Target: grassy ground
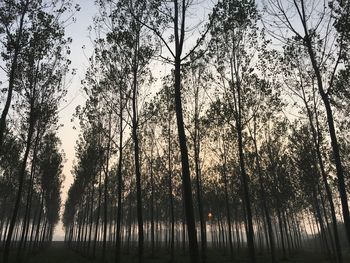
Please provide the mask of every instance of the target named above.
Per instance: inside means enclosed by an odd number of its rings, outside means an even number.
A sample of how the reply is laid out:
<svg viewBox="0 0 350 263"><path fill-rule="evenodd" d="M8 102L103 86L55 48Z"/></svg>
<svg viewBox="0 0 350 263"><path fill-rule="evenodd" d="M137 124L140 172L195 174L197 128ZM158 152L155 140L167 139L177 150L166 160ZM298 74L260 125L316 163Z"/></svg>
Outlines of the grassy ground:
<svg viewBox="0 0 350 263"><path fill-rule="evenodd" d="M83 263L102 262L99 260L94 260L84 257L77 253L65 247L63 242L53 242L52 245L39 253L26 258L22 263ZM325 259L321 253L310 252L302 251L304 252L299 252L289 257L288 260L283 260L279 258L278 262L284 263L325 263L330 261ZM208 258L207 263L212 263L245 262L249 262L248 255L243 253L235 256L234 260L231 260L227 251L208 249ZM151 258L150 251L146 249L144 258L146 263L167 263L170 259L170 255L166 249L160 249L156 250L156 256ZM135 249L128 253L122 253L122 263L134 263L138 262L137 257L137 250ZM174 263L189 263L188 255L184 255L183 249L175 252L175 259ZM257 262L260 263L271 262L270 258L266 255L258 254ZM110 252L107 256L108 263L114 262L114 254ZM344 262L350 262L349 258L347 256Z"/></svg>

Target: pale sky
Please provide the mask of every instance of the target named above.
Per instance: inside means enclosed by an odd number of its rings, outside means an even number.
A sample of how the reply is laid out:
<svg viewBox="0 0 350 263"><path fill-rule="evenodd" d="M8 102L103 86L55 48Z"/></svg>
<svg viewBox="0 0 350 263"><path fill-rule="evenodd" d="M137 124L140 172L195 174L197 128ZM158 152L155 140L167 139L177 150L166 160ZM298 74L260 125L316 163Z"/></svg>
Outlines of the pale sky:
<svg viewBox="0 0 350 263"><path fill-rule="evenodd" d="M70 185L73 183L73 177L71 173L73 162L75 158L75 149L74 149L79 132L79 130L74 130L73 126L79 128L78 119L71 123L72 116L75 111L76 106L83 105L85 101L84 94L81 88L81 82L84 78L86 70L89 67L88 58L92 53L92 44L89 35L88 27L93 24L93 16L98 12L97 7L94 6L94 0L74 0L74 4L78 3L81 7L81 10L75 14L76 22L69 25L66 29L66 36L72 38L70 61L72 61L71 68L75 68L77 71L75 76L68 76L67 80L71 80L71 82L67 85L68 93L66 97L66 102L62 103L59 114L60 122L65 126L59 130L59 136L62 142L62 149L64 150L66 159L63 170L65 178L62 191L62 205L65 202ZM61 222L56 227L54 235L54 240L62 240L64 233ZM85 45L85 49L81 48Z"/></svg>

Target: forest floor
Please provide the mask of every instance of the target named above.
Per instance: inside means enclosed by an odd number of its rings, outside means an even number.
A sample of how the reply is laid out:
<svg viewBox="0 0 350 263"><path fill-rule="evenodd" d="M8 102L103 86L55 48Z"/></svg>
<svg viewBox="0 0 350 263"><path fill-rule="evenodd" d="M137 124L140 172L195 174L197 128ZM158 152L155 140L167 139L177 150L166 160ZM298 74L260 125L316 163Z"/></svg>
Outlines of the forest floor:
<svg viewBox="0 0 350 263"><path fill-rule="evenodd" d="M51 246L37 254L26 258L22 263L93 263L102 262L99 260L94 260L84 257L72 250L65 247L63 242L53 242ZM288 260L283 260L279 258L278 262L283 263L325 263L330 261L325 259L325 257L320 253L301 251L289 257ZM222 263L237 262L249 262L249 258L244 254L235 256L233 260L230 259L228 252L224 253L220 250L208 249L208 258L207 263L214 263L218 262ZM166 249L157 249L155 258L150 256L150 251L146 250L144 263L166 263L170 261L170 255ZM126 253L122 254L122 263L137 263L137 249L127 254ZM174 263L188 263L189 261L188 256L184 256L183 250L176 252ZM257 261L259 263L271 262L270 256L258 254ZM107 254L108 263L114 262L114 254ZM343 262L350 262L346 260Z"/></svg>

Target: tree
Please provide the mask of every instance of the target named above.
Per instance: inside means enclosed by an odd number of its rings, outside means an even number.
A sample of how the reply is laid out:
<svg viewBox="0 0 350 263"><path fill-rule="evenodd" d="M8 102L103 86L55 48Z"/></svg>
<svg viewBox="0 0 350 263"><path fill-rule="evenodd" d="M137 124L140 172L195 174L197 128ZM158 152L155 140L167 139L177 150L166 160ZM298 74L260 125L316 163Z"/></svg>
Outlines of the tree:
<svg viewBox="0 0 350 263"><path fill-rule="evenodd" d="M113 36L117 38L118 44L124 48L123 52L126 52L128 57L125 58L128 68L127 75L130 76L131 82L130 86L131 100L131 124L134 149L135 174L136 178L138 227L138 236L139 262L143 262L144 256L144 238L142 205L141 190L141 174L140 153L138 131L139 125L138 110L138 96L141 83L144 81L147 74L147 67L150 58L153 52L151 46L146 44L147 33L142 34L144 31L142 23L139 21L144 21L147 14L146 3L141 3L138 1L120 1L117 5L116 11L119 14L113 17L114 21L119 27L112 32ZM131 9L132 15L129 12Z"/></svg>
<svg viewBox="0 0 350 263"><path fill-rule="evenodd" d="M166 1L155 1L151 2L154 19L149 24L143 23L149 29L159 38L161 43L166 47L167 51L171 56L171 58L165 58L166 61L174 63L174 92L175 108L178 131L178 136L181 155L182 177L183 196L184 200L190 254L191 262L198 262L198 246L196 233L191 182L190 173L190 168L188 154L187 137L185 133L183 110L181 81L182 75L182 65L199 46L205 37L210 27L210 23L198 39L196 44L186 54L185 52L186 18L188 12L191 7L190 1L183 0L183 1L174 0L171 4ZM171 48L164 34L162 36L162 28L168 28L169 23L174 30L171 34L170 40L174 43L174 48Z"/></svg>
<svg viewBox="0 0 350 263"><path fill-rule="evenodd" d="M1 18L0 23L0 34L4 34L8 42L3 47L6 51L2 52L3 61L9 61L9 72L7 72L9 76L7 94L6 102L1 114L0 123L0 154L2 147L3 139L6 126L6 119L11 103L16 80L18 67L18 61L22 50L27 40L26 37L26 24L29 23L25 20L29 12L33 12L38 8L36 4L28 0L24 1L7 1L2 3L0 7Z"/></svg>
<svg viewBox="0 0 350 263"><path fill-rule="evenodd" d="M65 90L62 86L62 78L67 73L69 61L66 59L62 48L68 43L64 38L63 27L53 14L46 12L43 6L39 5L31 15L32 20L28 29L30 33L27 36L27 44L23 51L24 55L16 62L23 70L16 73L16 80L17 85L24 83L20 93L25 98L20 103L18 109L24 111L23 127L26 132L25 139L24 152L18 174L18 188L13 211L7 236L3 258L5 263L8 262L10 246L14 229L17 219L24 183L28 158L32 147L32 140L40 118L43 118L51 127L56 125L58 104L65 94ZM62 14L63 10L57 10L58 14Z"/></svg>
<svg viewBox="0 0 350 263"><path fill-rule="evenodd" d="M328 6L315 0L307 3L303 0L298 1L290 1L283 3L280 1L275 2L267 1L267 8L269 14L274 17L271 28L278 26L287 30L289 36L281 34L272 30L269 31L280 40L284 42L289 41L295 44L295 46L302 47L307 52L310 64L309 66L316 80L318 93L322 100L324 107L327 119L328 130L333 153L333 158L336 168L336 172L338 180L338 189L341 201L343 219L346 227L348 242L350 245L350 217L346 189L345 190L344 172L341 159L337 134L335 124L334 115L331 103L331 96L336 75L343 61L344 44L344 34L336 32L335 28L333 27L334 21L333 11L330 7L333 2ZM315 6L322 15L320 16L316 15L313 9ZM337 42L336 48L330 43ZM295 16L298 20L296 21L291 17ZM297 27L296 23L300 23L301 27Z"/></svg>
<svg viewBox="0 0 350 263"><path fill-rule="evenodd" d="M245 93L249 91L250 87L249 78L254 70L251 64L252 57L257 44L256 40L257 32L256 25L257 13L254 1L219 1L216 12L221 19L215 22L213 29L211 32L212 36L211 43L212 54L219 80L224 88L225 98L229 100L229 106L233 112L237 137L237 144L239 156L240 170L244 194L244 200L247 219L247 238L249 253L252 262L256 262L254 243L254 235L251 203L249 189L249 178L246 169L244 148L243 132L247 113L244 110Z"/></svg>

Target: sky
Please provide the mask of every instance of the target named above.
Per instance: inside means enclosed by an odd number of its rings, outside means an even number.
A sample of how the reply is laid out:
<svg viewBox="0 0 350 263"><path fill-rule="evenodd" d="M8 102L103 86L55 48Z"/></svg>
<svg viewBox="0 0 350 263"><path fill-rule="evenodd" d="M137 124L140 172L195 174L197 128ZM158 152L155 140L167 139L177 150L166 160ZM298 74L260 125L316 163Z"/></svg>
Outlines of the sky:
<svg viewBox="0 0 350 263"><path fill-rule="evenodd" d="M66 37L72 37L72 42L70 47L71 51L70 59L71 61L71 68L76 69L76 75L67 77L67 88L68 92L66 97L66 101L62 103L59 112L60 122L64 125L59 131L59 136L62 142L61 148L64 150L66 160L64 164L63 175L64 173L65 178L62 191L62 205L65 202L70 185L73 183L73 177L71 173L73 162L75 158L75 149L74 149L77 138L78 140L79 129L74 129L73 127L79 128L79 124L77 119L71 122L72 116L75 111L75 108L79 105L83 105L85 101L84 93L81 87L81 80L83 80L87 69L89 65L88 58L92 55L93 47L89 34L88 28L93 22L93 17L98 11L97 7L94 6L94 0L75 0L74 4L78 3L82 9L74 15L76 20L74 23L70 23L66 28ZM61 221L56 227L54 234L54 240L62 240L64 236L64 233Z"/></svg>

